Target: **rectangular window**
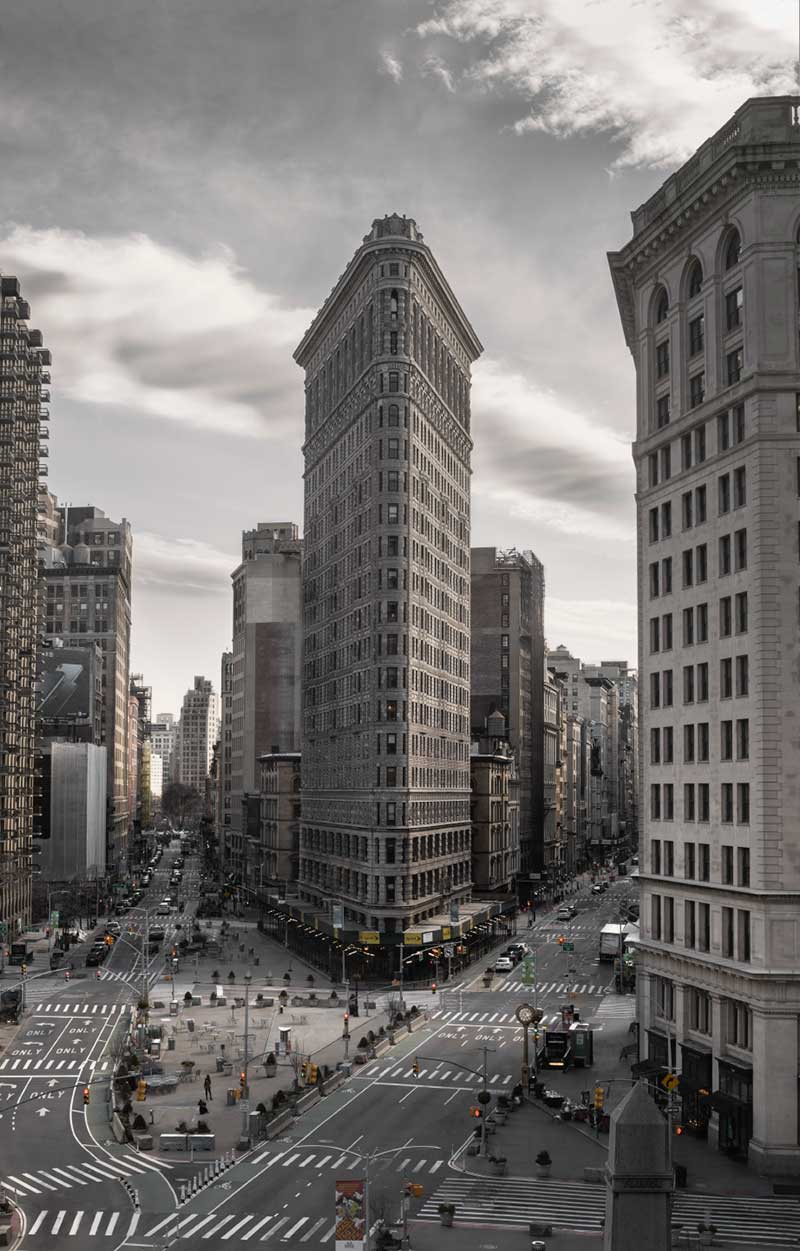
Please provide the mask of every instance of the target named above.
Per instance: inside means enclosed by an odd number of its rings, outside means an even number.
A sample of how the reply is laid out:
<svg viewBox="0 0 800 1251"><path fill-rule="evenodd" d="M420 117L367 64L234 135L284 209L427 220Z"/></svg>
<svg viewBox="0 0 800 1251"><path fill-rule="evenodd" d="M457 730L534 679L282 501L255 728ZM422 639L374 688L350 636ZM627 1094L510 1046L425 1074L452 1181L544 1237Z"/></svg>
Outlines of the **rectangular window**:
<svg viewBox="0 0 800 1251"><path fill-rule="evenodd" d="M691 646L694 642L694 608L685 608L682 613L683 633L683 646Z"/></svg>
<svg viewBox="0 0 800 1251"><path fill-rule="evenodd" d="M720 818L722 823L727 824L733 823L734 816L733 807L733 783L722 783L720 797Z"/></svg>
<svg viewBox="0 0 800 1251"><path fill-rule="evenodd" d="M697 638L697 643L703 643L708 641L708 603L702 603L697 606L696 612Z"/></svg>
<svg viewBox="0 0 800 1251"><path fill-rule="evenodd" d="M731 445L730 440L730 414L727 412L719 415L717 419L717 445L719 453L728 449Z"/></svg>
<svg viewBox="0 0 800 1251"><path fill-rule="evenodd" d="M664 707L672 707L674 696L673 670L667 670L662 672L662 694Z"/></svg>
<svg viewBox="0 0 800 1251"><path fill-rule="evenodd" d="M684 725L683 730L683 758L685 763L692 763L695 759L696 741L694 724L689 723Z"/></svg>
<svg viewBox="0 0 800 1251"><path fill-rule="evenodd" d="M695 488L695 524L699 526L707 521L707 488L705 484Z"/></svg>
<svg viewBox="0 0 800 1251"><path fill-rule="evenodd" d="M738 698L749 695L749 664L747 655L740 655L736 657L736 694Z"/></svg>
<svg viewBox="0 0 800 1251"><path fill-rule="evenodd" d="M718 562L719 576L725 576L731 573L731 535L723 535L719 537L718 546Z"/></svg>
<svg viewBox="0 0 800 1251"><path fill-rule="evenodd" d="M690 357L702 352L704 348L704 315L701 314L689 321L689 353Z"/></svg>
<svg viewBox="0 0 800 1251"><path fill-rule="evenodd" d="M654 765L660 764L661 760L661 732L659 728L652 728L650 732L650 763Z"/></svg>
<svg viewBox="0 0 800 1251"><path fill-rule="evenodd" d="M651 841L651 873L654 875L661 875L661 840L655 839Z"/></svg>
<svg viewBox="0 0 800 1251"><path fill-rule="evenodd" d="M696 464L702 464L706 459L706 432L705 423L701 423L694 429L695 457Z"/></svg>
<svg viewBox="0 0 800 1251"><path fill-rule="evenodd" d="M724 515L730 511L731 505L730 482L730 474L726 473L718 478L718 510L720 515Z"/></svg>
<svg viewBox="0 0 800 1251"><path fill-rule="evenodd" d="M732 660L729 658L723 658L720 662L720 697L723 699L731 698L733 694L732 667Z"/></svg>
<svg viewBox="0 0 800 1251"><path fill-rule="evenodd" d="M739 782L737 785L737 823L745 825L750 823L750 784L745 782Z"/></svg>
<svg viewBox="0 0 800 1251"><path fill-rule="evenodd" d="M672 944L675 940L675 926L674 921L675 917L674 898L669 896L664 896L664 914L663 918L664 928L664 941Z"/></svg>
<svg viewBox="0 0 800 1251"><path fill-rule="evenodd" d="M673 763L674 753L674 732L672 726L666 726L663 730L663 759L665 764Z"/></svg>
<svg viewBox="0 0 800 1251"><path fill-rule="evenodd" d="M745 760L749 759L749 719L738 719L736 723L736 751L737 759L741 760Z"/></svg>
<svg viewBox="0 0 800 1251"><path fill-rule="evenodd" d="M674 992L673 983L668 979L661 977L654 977L654 985L655 1011L657 1016L667 1020L674 1020Z"/></svg>
<svg viewBox="0 0 800 1251"><path fill-rule="evenodd" d="M682 554L682 584L684 588L693 586L694 572L693 549L687 549Z"/></svg>
<svg viewBox="0 0 800 1251"><path fill-rule="evenodd" d="M671 479L671 447L668 445L660 450L660 469L662 482Z"/></svg>
<svg viewBox="0 0 800 1251"><path fill-rule="evenodd" d="M661 521L662 537L665 539L671 537L671 501L665 501L661 506Z"/></svg>
<svg viewBox="0 0 800 1251"><path fill-rule="evenodd" d="M690 469L692 465L692 441L691 434L687 433L681 437L681 466L684 471Z"/></svg>
<svg viewBox="0 0 800 1251"><path fill-rule="evenodd" d="M658 458L656 453L651 453L648 458L648 483L650 487L658 486Z"/></svg>
<svg viewBox="0 0 800 1251"><path fill-rule="evenodd" d="M694 901L685 900L684 903L684 945L690 949L694 949L696 945L696 911Z"/></svg>
<svg viewBox="0 0 800 1251"><path fill-rule="evenodd" d="M750 849L747 847L739 847L737 850L737 882L740 887L750 887Z"/></svg>
<svg viewBox="0 0 800 1251"><path fill-rule="evenodd" d="M651 708L658 708L660 705L660 676L658 672L655 672L650 675L650 704Z"/></svg>
<svg viewBox="0 0 800 1251"><path fill-rule="evenodd" d="M721 845L721 880L723 885L729 885L733 883L733 874L734 850L732 845Z"/></svg>
<svg viewBox="0 0 800 1251"><path fill-rule="evenodd" d="M698 821L708 823L710 820L710 787L708 783L698 783Z"/></svg>
<svg viewBox="0 0 800 1251"><path fill-rule="evenodd" d="M742 287L737 287L736 289L726 294L725 300L726 316L726 329L728 333L739 328L742 324L743 296L743 291Z"/></svg>
<svg viewBox="0 0 800 1251"><path fill-rule="evenodd" d="M400 389L399 384L399 372L390 372L388 377L389 381L388 389L390 393L398 393Z"/></svg>
<svg viewBox="0 0 800 1251"><path fill-rule="evenodd" d="M662 595L669 595L672 591L672 558L669 557L662 560L661 565L661 575Z"/></svg>
<svg viewBox="0 0 800 1251"><path fill-rule="evenodd" d="M670 418L670 397L668 393L657 398L656 403L656 423L657 429L662 429L669 424Z"/></svg>
<svg viewBox="0 0 800 1251"><path fill-rule="evenodd" d="M653 820L661 820L661 788L660 784L651 784L650 791L650 815Z"/></svg>
<svg viewBox="0 0 800 1251"><path fill-rule="evenodd" d="M720 757L722 761L731 761L733 758L733 720L722 720L720 723Z"/></svg>
<svg viewBox="0 0 800 1251"><path fill-rule="evenodd" d="M662 628L661 632L662 640L662 650L667 651L672 649L673 642L672 613L662 615Z"/></svg>
<svg viewBox="0 0 800 1251"><path fill-rule="evenodd" d="M688 880L694 879L695 875L695 848L694 843L686 843L684 846L684 877Z"/></svg>
<svg viewBox="0 0 800 1251"><path fill-rule="evenodd" d="M651 562L649 569L649 590L650 598L654 598L658 597L660 584L659 579L659 562Z"/></svg>
<svg viewBox="0 0 800 1251"><path fill-rule="evenodd" d="M656 345L656 375L659 380L669 375L669 340L664 340Z"/></svg>
<svg viewBox="0 0 800 1251"><path fill-rule="evenodd" d="M674 842L671 840L664 840L664 873L668 876L674 876Z"/></svg>
<svg viewBox="0 0 800 1251"><path fill-rule="evenodd" d="M696 582L699 585L707 581L708 571L707 544L704 543L697 546L695 550L695 570Z"/></svg>
<svg viewBox="0 0 800 1251"><path fill-rule="evenodd" d="M709 758L709 722L702 722L697 724L697 759L701 762L707 762Z"/></svg>
<svg viewBox="0 0 800 1251"><path fill-rule="evenodd" d="M734 542L735 568L737 572L747 568L747 533L746 529L739 529L734 534Z"/></svg>
<svg viewBox="0 0 800 1251"><path fill-rule="evenodd" d="M745 412L743 404L737 404L732 411L732 427L733 443L737 445L743 442L745 437Z"/></svg>
<svg viewBox="0 0 800 1251"><path fill-rule="evenodd" d="M740 634L748 631L748 597L747 592L736 593L735 600L735 624L736 632Z"/></svg>
<svg viewBox="0 0 800 1251"><path fill-rule="evenodd" d="M730 596L726 596L721 598L719 602L719 629L720 637L729 637L732 632L732 601Z"/></svg>
<svg viewBox="0 0 800 1251"><path fill-rule="evenodd" d="M750 911L738 909L737 912L737 959L742 962L749 962L751 958L751 940Z"/></svg>
<svg viewBox="0 0 800 1251"><path fill-rule="evenodd" d="M694 822L696 818L695 797L696 795L694 783L684 783L683 792L683 815L684 821L689 821Z"/></svg>
<svg viewBox="0 0 800 1251"><path fill-rule="evenodd" d="M649 540L651 543L659 541L659 512L658 508L651 508L649 511Z"/></svg>
<svg viewBox="0 0 800 1251"><path fill-rule="evenodd" d="M690 407L695 408L703 403L705 395L705 376L703 371L692 376L689 381L690 397Z"/></svg>
<svg viewBox="0 0 800 1251"><path fill-rule="evenodd" d="M684 530L692 528L693 524L693 494L691 491L683 494L681 498L682 506L682 525Z"/></svg>
<svg viewBox="0 0 800 1251"><path fill-rule="evenodd" d="M740 508L746 506L746 470L745 466L739 466L733 472L733 496L734 508Z"/></svg>
<svg viewBox="0 0 800 1251"><path fill-rule="evenodd" d="M698 879L702 881L710 881L710 844L703 843L699 843L697 848L698 852Z"/></svg>
<svg viewBox="0 0 800 1251"><path fill-rule="evenodd" d="M702 662L697 665L697 698L698 702L707 702L709 697L708 662Z"/></svg>
<svg viewBox="0 0 800 1251"><path fill-rule="evenodd" d="M651 936L657 940L661 940L662 934L662 928L661 897L655 894L651 896Z"/></svg>
<svg viewBox="0 0 800 1251"><path fill-rule="evenodd" d="M665 822L674 820L674 784L666 783L663 787L663 814Z"/></svg>
<svg viewBox="0 0 800 1251"><path fill-rule="evenodd" d="M725 1039L727 1043L745 1050L752 1050L751 1010L745 1003L732 1000L722 1000L725 1035Z"/></svg>
<svg viewBox="0 0 800 1251"><path fill-rule="evenodd" d="M707 903L699 903L697 911L698 913L697 945L698 949L707 952L710 948L710 905Z"/></svg>
<svg viewBox="0 0 800 1251"><path fill-rule="evenodd" d="M726 380L728 385L733 385L739 382L741 378L743 367L743 349L739 347L726 354Z"/></svg>
<svg viewBox="0 0 800 1251"><path fill-rule="evenodd" d="M689 994L689 1028L698 1033L706 1035L710 1035L712 1031L712 1011L711 998L708 993L691 987Z"/></svg>
<svg viewBox="0 0 800 1251"><path fill-rule="evenodd" d="M400 488L400 478L399 471L387 471L386 475L387 491L392 492L397 492ZM398 441L395 440L390 440L390 443ZM389 455L391 458L392 454L390 449Z"/></svg>
<svg viewBox="0 0 800 1251"><path fill-rule="evenodd" d="M722 955L727 958L733 958L734 952L734 911L732 908L723 906L721 911L722 917L722 931L721 935Z"/></svg>
<svg viewBox="0 0 800 1251"><path fill-rule="evenodd" d="M387 506L387 524L399 524L399 504L393 503L389 503Z"/></svg>
<svg viewBox="0 0 800 1251"><path fill-rule="evenodd" d="M693 703L695 696L695 671L693 665L683 666L683 704Z"/></svg>
<svg viewBox="0 0 800 1251"><path fill-rule="evenodd" d="M650 652L653 653L660 651L660 617L655 617L650 620Z"/></svg>

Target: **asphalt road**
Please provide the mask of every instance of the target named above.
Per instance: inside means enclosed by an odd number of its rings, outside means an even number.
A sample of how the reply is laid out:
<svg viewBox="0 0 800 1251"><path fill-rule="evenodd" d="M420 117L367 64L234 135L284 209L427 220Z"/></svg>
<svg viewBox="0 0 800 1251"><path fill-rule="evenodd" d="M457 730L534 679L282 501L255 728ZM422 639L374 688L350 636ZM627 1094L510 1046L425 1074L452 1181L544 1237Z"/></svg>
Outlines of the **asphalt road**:
<svg viewBox="0 0 800 1251"><path fill-rule="evenodd" d="M21 1251L49 1248L163 1248L174 1243L213 1247L266 1244L299 1247L333 1247L335 1180L369 1174L371 1218L395 1219L404 1181L421 1182L424 1196L412 1202L411 1217L449 1174L451 1162L477 1124L469 1115L481 1083L485 1047L489 1089L508 1092L519 1079L522 1034L512 1014L520 1002L536 1002L548 1021L558 1018L562 1004L572 1002L588 1020L608 996L611 967L597 962L600 927L617 915L621 895L632 895L632 887L623 881L600 897L587 897L571 926L555 925L547 914L519 935L536 953L536 990L521 986L519 968L483 989L482 966L469 972L462 986L434 996L417 992L406 997L422 1004L432 1013L428 1025L375 1063L355 1069L349 1082L295 1122L284 1137L252 1153L182 1207L175 1197L185 1168L155 1155L140 1155L112 1141L98 1091L110 1061L105 1053L113 1028L138 996L142 977L140 914L125 914L125 931L96 980L93 974L66 983L62 972L29 985L28 1005L34 1009L14 1047L0 1061L2 1103L0 1175L25 1212L26 1228ZM167 850L145 900L151 905L163 898L174 853ZM85 1115L81 1089L95 1077L98 1094ZM196 894L196 867L187 859L183 892ZM571 936L576 951L567 957L556 941L560 933ZM135 1210L122 1181L138 1191L142 1208ZM162 974L161 960L146 974L152 983ZM169 939L179 916L171 914Z"/></svg>

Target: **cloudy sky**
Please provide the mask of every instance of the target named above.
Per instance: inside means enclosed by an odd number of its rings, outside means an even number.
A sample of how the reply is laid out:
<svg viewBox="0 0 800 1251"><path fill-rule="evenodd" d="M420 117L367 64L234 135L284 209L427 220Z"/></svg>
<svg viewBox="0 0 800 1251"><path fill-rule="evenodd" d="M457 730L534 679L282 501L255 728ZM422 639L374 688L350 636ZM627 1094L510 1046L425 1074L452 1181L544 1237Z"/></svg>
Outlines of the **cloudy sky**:
<svg viewBox="0 0 800 1251"><path fill-rule="evenodd" d="M54 357L50 485L61 498L128 517L135 533L133 663L153 686L156 711L174 709L197 672L218 681L220 652L230 639L230 583L242 529L261 521L301 520L302 377L291 351L376 216L395 210L416 218L486 348L474 374L473 542L532 548L547 566L547 636L590 660L635 656L633 482L629 448L634 422L633 368L620 329L604 254L629 238L629 213L749 96L794 90L796 0L387 0L27 0L0 13L0 271L18 274Z"/></svg>

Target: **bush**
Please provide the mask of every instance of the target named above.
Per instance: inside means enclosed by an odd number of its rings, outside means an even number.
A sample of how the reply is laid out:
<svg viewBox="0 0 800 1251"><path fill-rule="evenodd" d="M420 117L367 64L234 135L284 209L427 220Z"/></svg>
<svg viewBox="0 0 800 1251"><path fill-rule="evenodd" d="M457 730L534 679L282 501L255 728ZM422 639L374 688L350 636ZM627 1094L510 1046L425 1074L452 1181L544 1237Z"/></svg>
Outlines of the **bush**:
<svg viewBox="0 0 800 1251"><path fill-rule="evenodd" d="M147 1131L147 1124L143 1115L138 1113L134 1118L132 1125L133 1130L139 1133L143 1133Z"/></svg>
<svg viewBox="0 0 800 1251"><path fill-rule="evenodd" d="M266 1106L262 1101L257 1104L256 1110L260 1115L264 1116L268 1116L268 1111Z"/></svg>
<svg viewBox="0 0 800 1251"><path fill-rule="evenodd" d="M184 1003L191 1004L193 995L191 991L187 990L184 996Z"/></svg>
<svg viewBox="0 0 800 1251"><path fill-rule="evenodd" d="M287 1099L285 1092L282 1090L278 1090L272 1098L272 1103L273 1111L278 1111L286 1103Z"/></svg>
<svg viewBox="0 0 800 1251"><path fill-rule="evenodd" d="M266 1065L272 1066L276 1066L276 1058L274 1053L270 1052L267 1056L265 1062Z"/></svg>
<svg viewBox="0 0 800 1251"><path fill-rule="evenodd" d="M338 995L334 988L331 992L329 999L334 1002L338 1000Z"/></svg>
<svg viewBox="0 0 800 1251"><path fill-rule="evenodd" d="M232 970L230 970L228 976L228 981L232 983L235 982L235 972Z"/></svg>
<svg viewBox="0 0 800 1251"><path fill-rule="evenodd" d="M178 1124L175 1131L177 1133L184 1134L189 1133L187 1123L185 1120L181 1120Z"/></svg>
<svg viewBox="0 0 800 1251"><path fill-rule="evenodd" d="M315 980L314 976L312 973L308 973L306 980L308 985L313 987Z"/></svg>
<svg viewBox="0 0 800 1251"><path fill-rule="evenodd" d="M212 976L212 981L218 981L219 977L219 971L215 969L212 973L211 978Z"/></svg>
<svg viewBox="0 0 800 1251"><path fill-rule="evenodd" d="M362 1036L357 1045L359 1050L366 1050L369 1045L367 1038L364 1036Z"/></svg>
<svg viewBox="0 0 800 1251"><path fill-rule="evenodd" d="M378 1033L380 1037L384 1037L386 1032L385 1028L382 1024L379 1029Z"/></svg>
<svg viewBox="0 0 800 1251"><path fill-rule="evenodd" d="M410 1015L413 1017L417 1017L419 1014L419 1009L417 1005L413 1005L410 1011Z"/></svg>
<svg viewBox="0 0 800 1251"><path fill-rule="evenodd" d="M374 1030L370 1029L367 1035L368 1039L371 1044L374 1044L375 1040L375 1035Z"/></svg>
<svg viewBox="0 0 800 1251"><path fill-rule="evenodd" d="M540 1151L536 1157L536 1164L541 1167L547 1167L552 1164L552 1160L547 1150Z"/></svg>
<svg viewBox="0 0 800 1251"><path fill-rule="evenodd" d="M197 1126L197 1133L202 1134L210 1134L211 1132L208 1123L204 1120L199 1120Z"/></svg>

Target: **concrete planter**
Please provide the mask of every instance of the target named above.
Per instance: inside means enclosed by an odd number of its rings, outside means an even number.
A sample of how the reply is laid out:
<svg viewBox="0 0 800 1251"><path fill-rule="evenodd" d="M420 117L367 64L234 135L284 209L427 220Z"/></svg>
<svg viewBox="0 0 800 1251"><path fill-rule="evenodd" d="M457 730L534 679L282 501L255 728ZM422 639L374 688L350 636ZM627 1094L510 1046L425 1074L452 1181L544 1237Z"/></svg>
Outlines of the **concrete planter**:
<svg viewBox="0 0 800 1251"><path fill-rule="evenodd" d="M188 1147L188 1134L181 1134L169 1133L159 1135L159 1149L164 1152L173 1151L185 1151Z"/></svg>
<svg viewBox="0 0 800 1251"><path fill-rule="evenodd" d="M11 1246L13 1241L12 1227L10 1223L4 1222L0 1224L0 1246Z"/></svg>
<svg viewBox="0 0 800 1251"><path fill-rule="evenodd" d="M153 1139L152 1135L145 1133L139 1133L134 1135L134 1139L136 1146L139 1151L153 1151Z"/></svg>
<svg viewBox="0 0 800 1251"><path fill-rule="evenodd" d="M272 1139L278 1137L287 1128L291 1125L293 1118L291 1109L287 1108L286 1110L273 1117L268 1123L265 1135L266 1139Z"/></svg>
<svg viewBox="0 0 800 1251"><path fill-rule="evenodd" d="M381 1038L375 1045L373 1051L376 1058L384 1055L390 1050L391 1042L389 1038Z"/></svg>
<svg viewBox="0 0 800 1251"><path fill-rule="evenodd" d="M215 1134L190 1134L188 1137L188 1143L190 1148L195 1151L211 1151L215 1150Z"/></svg>
<svg viewBox="0 0 800 1251"><path fill-rule="evenodd" d="M308 1090L301 1096L297 1100L294 1106L295 1115L299 1115L319 1101L321 1097L319 1089L315 1087Z"/></svg>

